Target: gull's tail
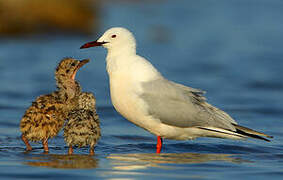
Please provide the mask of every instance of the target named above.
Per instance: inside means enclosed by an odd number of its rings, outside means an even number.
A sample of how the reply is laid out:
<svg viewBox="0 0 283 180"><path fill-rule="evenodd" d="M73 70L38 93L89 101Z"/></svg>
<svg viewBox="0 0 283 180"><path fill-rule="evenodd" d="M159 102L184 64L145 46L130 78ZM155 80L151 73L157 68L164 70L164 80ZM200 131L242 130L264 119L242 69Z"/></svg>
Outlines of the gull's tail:
<svg viewBox="0 0 283 180"><path fill-rule="evenodd" d="M249 129L249 128L234 124L233 124L236 129L236 133L249 137L250 137L263 140L270 142L270 140L265 138L264 137L271 138L273 138L273 136L270 136L260 132L254 131L256 130ZM265 136L263 137L261 136Z"/></svg>

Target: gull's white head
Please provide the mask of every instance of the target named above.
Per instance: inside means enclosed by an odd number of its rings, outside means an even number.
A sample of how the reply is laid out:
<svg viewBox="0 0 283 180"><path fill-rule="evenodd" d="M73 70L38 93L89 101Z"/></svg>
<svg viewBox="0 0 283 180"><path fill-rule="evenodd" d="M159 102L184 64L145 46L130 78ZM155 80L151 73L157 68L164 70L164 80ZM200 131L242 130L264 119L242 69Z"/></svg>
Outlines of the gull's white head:
<svg viewBox="0 0 283 180"><path fill-rule="evenodd" d="M132 33L128 30L124 28L120 27L115 27L107 30L99 39L95 41L89 42L80 47L81 49L83 48L87 48L97 46L102 46L106 48L109 52L122 52L120 51L126 52L124 51L130 52L134 52L135 54L136 48L136 44L135 39Z"/></svg>

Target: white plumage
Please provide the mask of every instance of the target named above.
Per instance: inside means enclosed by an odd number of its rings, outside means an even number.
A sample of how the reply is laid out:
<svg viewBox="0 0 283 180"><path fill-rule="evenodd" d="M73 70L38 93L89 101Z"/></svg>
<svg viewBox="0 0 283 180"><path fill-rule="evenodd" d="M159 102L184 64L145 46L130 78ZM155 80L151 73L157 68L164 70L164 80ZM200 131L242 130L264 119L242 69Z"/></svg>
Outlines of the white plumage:
<svg viewBox="0 0 283 180"><path fill-rule="evenodd" d="M108 51L106 60L107 64L107 70L110 81L110 90L112 103L117 111L128 120L140 127L145 129L154 134L163 138L174 139L178 140L193 139L199 137L214 137L236 139L242 139L248 137L252 137L265 139L259 136L264 136L271 137L266 135L238 125L227 113L207 103L203 91L185 86L165 79L153 66L148 60L136 54L136 44L135 39L131 32L124 28L116 27L108 30L96 41L84 44L81 48L86 48L94 46L104 46Z"/></svg>

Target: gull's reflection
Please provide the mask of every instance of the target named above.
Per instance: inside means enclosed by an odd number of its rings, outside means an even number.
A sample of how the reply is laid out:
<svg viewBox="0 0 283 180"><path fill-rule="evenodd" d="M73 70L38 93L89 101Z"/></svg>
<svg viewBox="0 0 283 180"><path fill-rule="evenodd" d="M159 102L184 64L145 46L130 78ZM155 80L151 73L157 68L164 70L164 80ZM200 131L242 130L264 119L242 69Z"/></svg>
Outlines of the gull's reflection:
<svg viewBox="0 0 283 180"><path fill-rule="evenodd" d="M183 164L202 163L214 161L224 161L233 163L250 162L250 161L245 160L238 158L232 157L232 155L228 154L210 154L188 153L166 153L158 154L154 153L152 154L112 154L107 157L108 158L112 160L113 168L115 169L124 170L128 170L143 169L149 167L170 168L170 163L171 165L178 164Z"/></svg>
<svg viewBox="0 0 283 180"><path fill-rule="evenodd" d="M24 163L31 166L36 166L54 168L73 169L85 169L96 168L98 165L98 160L93 157L94 156L84 155L62 155L50 154L46 155L42 154L43 155L39 155L33 156L28 158L28 162Z"/></svg>

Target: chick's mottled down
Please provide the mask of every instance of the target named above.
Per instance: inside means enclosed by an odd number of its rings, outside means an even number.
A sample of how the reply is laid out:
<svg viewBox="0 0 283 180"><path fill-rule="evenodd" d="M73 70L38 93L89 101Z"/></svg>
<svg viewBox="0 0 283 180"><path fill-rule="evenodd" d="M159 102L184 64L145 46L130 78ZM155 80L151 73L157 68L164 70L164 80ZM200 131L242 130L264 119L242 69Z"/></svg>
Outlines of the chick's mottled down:
<svg viewBox="0 0 283 180"><path fill-rule="evenodd" d="M78 98L78 106L72 110L70 112L68 116L66 124L64 128L64 133L65 141L69 147L69 154L73 153L72 145L73 146L83 147L89 145L90 147L90 155L94 154L94 148L101 135L100 130L100 125L98 116L96 112L95 105L95 98L93 94L91 93L81 93L81 94Z"/></svg>
<svg viewBox="0 0 283 180"><path fill-rule="evenodd" d="M68 114L73 107L77 105L77 96L81 93L81 89L79 83L75 80L75 76L78 69L90 60L79 61L71 58L64 58L59 64L56 69L55 74L56 81L57 85L57 91L50 94L44 95L39 96L26 111L20 123L20 129L22 133L22 139L26 145L28 150L33 150L28 141L42 141L45 152L48 152L48 139L56 136L64 124L65 119L67 118Z"/></svg>

